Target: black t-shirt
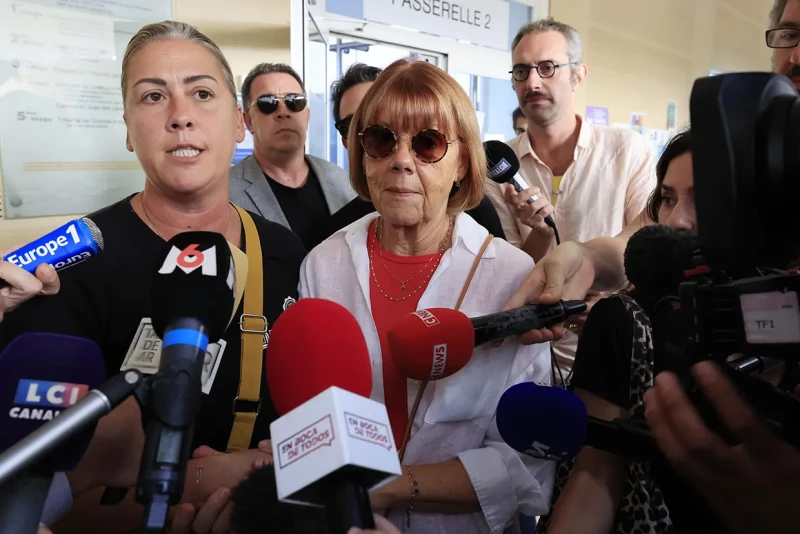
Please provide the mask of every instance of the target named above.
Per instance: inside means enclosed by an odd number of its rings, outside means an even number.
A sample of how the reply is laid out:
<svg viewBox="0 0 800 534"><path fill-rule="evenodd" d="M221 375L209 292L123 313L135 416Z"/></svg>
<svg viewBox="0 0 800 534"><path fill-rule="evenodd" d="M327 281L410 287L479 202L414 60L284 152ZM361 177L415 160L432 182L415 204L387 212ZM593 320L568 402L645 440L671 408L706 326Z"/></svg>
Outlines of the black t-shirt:
<svg viewBox="0 0 800 534"><path fill-rule="evenodd" d="M266 179L281 208L292 230L300 239L307 250L311 250L323 240L318 240L319 228L325 226L330 217L330 211L318 178L310 167L306 184L298 188L293 188L282 185L265 174Z"/></svg>
<svg viewBox="0 0 800 534"><path fill-rule="evenodd" d="M91 339L99 345L105 358L106 376L118 374L142 319L151 317L150 283L165 244L132 210L130 197L89 216L101 230L105 243L104 251L95 257L60 273L61 289L58 295L35 298L8 315L0 325L0 346L4 347L17 335L23 332L48 332L71 335ZM223 337L227 344L209 394L203 394L194 433L193 446L206 445L223 452L226 448L233 422L232 407L239 386L241 342L238 319L243 312L241 306ZM296 299L300 265L306 253L297 236L282 226L252 214L261 241L264 277L264 313L270 327L285 308ZM261 385L261 408L254 429L251 447L270 436L269 424L278 417L269 395L265 376L262 372ZM242 230L243 250L247 247Z"/></svg>
<svg viewBox="0 0 800 534"><path fill-rule="evenodd" d="M339 230L360 219L366 215L376 211L372 202L357 197L331 216L327 223L319 226L316 235L312 240L319 244ZM501 222L494 206L488 197L484 196L480 204L475 208L466 212L477 222L483 226L494 236L505 240L505 236Z"/></svg>
<svg viewBox="0 0 800 534"><path fill-rule="evenodd" d="M573 375L570 387L585 390L617 406L627 409L631 406L629 394L630 384L630 373L634 320L622 301L617 298L607 298L597 302L589 314L581 334L573 367ZM697 492L682 480L671 465L664 458L653 461L653 472L662 490L676 533L725 533L729 532L717 519L714 513ZM655 374L673 367L674 362L661 361L656 357L654 362Z"/></svg>

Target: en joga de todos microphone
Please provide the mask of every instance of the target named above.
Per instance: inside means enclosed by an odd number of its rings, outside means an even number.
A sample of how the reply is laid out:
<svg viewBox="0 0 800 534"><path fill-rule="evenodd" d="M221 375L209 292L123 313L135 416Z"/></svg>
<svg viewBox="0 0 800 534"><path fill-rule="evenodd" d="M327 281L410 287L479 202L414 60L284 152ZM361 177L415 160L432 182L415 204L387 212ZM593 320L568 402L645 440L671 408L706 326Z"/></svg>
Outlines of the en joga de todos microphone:
<svg viewBox="0 0 800 534"><path fill-rule="evenodd" d="M74 469L89 445L95 426L90 423L66 441L53 444L52 453L20 462L19 451L15 445L86 396L89 390L101 384L105 377L104 361L98 346L90 340L62 335L39 333L27 333L19 336L10 343L0 357L0 451L4 451L0 458L0 534L36 534L44 504L54 473Z"/></svg>
<svg viewBox="0 0 800 534"><path fill-rule="evenodd" d="M169 506L178 503L182 497L186 466L190 454L195 420L200 408L202 367L208 343L221 339L229 320L234 300L235 271L227 241L221 234L208 232L186 232L175 236L166 243L162 261L152 279L151 295L153 328L162 341L159 371L151 378L149 391L144 395L145 441L136 490L136 501L145 506L141 532L164 532Z"/></svg>
<svg viewBox="0 0 800 534"><path fill-rule="evenodd" d="M281 314L272 328L266 360L266 375L272 400L281 417L270 425L278 497L281 501L325 507L331 534L344 534L352 527L375 529L368 493L371 488L402 473L385 405L369 399L372 388L372 369L366 342L357 321L350 312L340 305L328 300L307 298L300 300Z"/></svg>
<svg viewBox="0 0 800 534"><path fill-rule="evenodd" d="M575 457L583 446L589 446L631 459L652 459L660 457L659 449L646 426L622 420L607 421L588 415L585 404L577 395L560 387L527 382L512 386L502 395L497 407L496 420L499 433L505 442L517 451L536 458L552 460L567 460Z"/></svg>
<svg viewBox="0 0 800 534"><path fill-rule="evenodd" d="M520 166L519 160L511 147L502 141L496 140L490 140L483 143L486 154L488 167L488 177L496 183L501 184L511 183L518 193L530 187L518 173ZM554 230L557 244L560 244L560 238L554 220L551 215L547 215L543 220L547 225ZM529 204L534 203L533 196L525 200Z"/></svg>
<svg viewBox="0 0 800 534"><path fill-rule="evenodd" d="M551 305L533 304L485 316L470 318L460 311L447 308L435 308L420 310L409 314L396 321L388 333L387 338L391 357L402 376L416 380L438 380L454 374L469 363L474 348L487 342L521 334L533 329L547 328L565 320L569 316L585 311L588 305L583 301L560 301Z"/></svg>
<svg viewBox="0 0 800 534"><path fill-rule="evenodd" d="M2 260L12 263L33 274L38 266L45 263L50 264L58 271L77 264L99 253L103 248L104 244L102 235L96 224L91 220L85 217L70 222L40 238L3 256ZM7 282L0 280L0 288L7 286Z"/></svg>

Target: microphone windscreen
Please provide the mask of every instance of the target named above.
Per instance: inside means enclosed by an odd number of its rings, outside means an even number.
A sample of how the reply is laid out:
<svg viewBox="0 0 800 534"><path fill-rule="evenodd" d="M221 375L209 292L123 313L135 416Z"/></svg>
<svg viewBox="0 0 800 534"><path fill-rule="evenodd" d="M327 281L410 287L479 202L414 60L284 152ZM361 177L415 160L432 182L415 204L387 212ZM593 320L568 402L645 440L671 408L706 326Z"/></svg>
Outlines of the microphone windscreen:
<svg viewBox="0 0 800 534"><path fill-rule="evenodd" d="M152 324L157 335L163 339L165 329L177 319L189 318L199 320L205 327L209 342L216 342L222 337L230 318L234 300L234 268L228 243L221 234L210 232L185 232L175 236L166 243L161 257L166 258L160 263L152 281Z"/></svg>
<svg viewBox="0 0 800 534"><path fill-rule="evenodd" d="M0 413L3 418L0 434L0 452L4 451L81 399L91 390L101 385L105 378L104 359L98 346L92 340L64 335L44 333L24 333L13 340L0 355ZM94 432L95 424L60 446L54 453L36 464L35 469L44 474L74 469L86 450Z"/></svg>
<svg viewBox="0 0 800 534"><path fill-rule="evenodd" d="M245 253L231 243L228 243L233 264L234 278L234 303L230 318L228 322L228 327L235 316L243 297L249 271L249 261Z"/></svg>
<svg viewBox="0 0 800 534"><path fill-rule="evenodd" d="M231 492L231 525L237 534L289 533L296 534L327 534L330 530L324 508L285 503L278 500L274 464L270 464L250 472Z"/></svg>
<svg viewBox="0 0 800 534"><path fill-rule="evenodd" d="M474 328L469 318L460 311L446 308L432 308L411 313L399 318L387 333L388 346L391 359L401 376L416 380L436 380L445 378L457 372L468 363L473 353L475 344Z"/></svg>
<svg viewBox="0 0 800 534"><path fill-rule="evenodd" d="M270 394L277 412L281 415L285 414L326 390L334 386L368 398L372 389L372 369L367 345L359 324L355 318L346 308L330 300L310 298L299 300L280 315L271 329L266 358L266 376Z"/></svg>
<svg viewBox="0 0 800 534"><path fill-rule="evenodd" d="M685 271L694 267L693 260L695 251L699 248L698 234L694 231L673 229L661 224L646 226L634 233L629 240L624 255L624 265L626 277L640 294L648 296L648 300L657 300L667 296L678 295L680 284L686 280Z"/></svg>
<svg viewBox="0 0 800 534"><path fill-rule="evenodd" d="M510 182L520 169L520 163L518 158L511 147L502 141L496 140L490 140L483 143L486 154L488 167L488 176L492 181L502 184Z"/></svg>
<svg viewBox="0 0 800 534"><path fill-rule="evenodd" d="M497 407L496 420L498 430L503 440L511 447L520 452L539 449L551 455L567 459L575 457L585 443L588 417L585 405L581 399L571 392L556 386L543 386L528 381L513 386L503 393Z"/></svg>

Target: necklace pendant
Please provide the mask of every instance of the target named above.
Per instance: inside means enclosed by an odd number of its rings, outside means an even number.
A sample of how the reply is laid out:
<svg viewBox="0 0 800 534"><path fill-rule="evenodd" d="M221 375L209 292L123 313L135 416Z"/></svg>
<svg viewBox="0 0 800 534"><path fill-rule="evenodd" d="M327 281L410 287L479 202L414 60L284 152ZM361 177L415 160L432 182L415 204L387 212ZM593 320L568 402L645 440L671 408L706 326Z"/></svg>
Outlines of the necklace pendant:
<svg viewBox="0 0 800 534"><path fill-rule="evenodd" d="M401 291L405 291L405 284L403 284L405 283L401 284Z"/></svg>

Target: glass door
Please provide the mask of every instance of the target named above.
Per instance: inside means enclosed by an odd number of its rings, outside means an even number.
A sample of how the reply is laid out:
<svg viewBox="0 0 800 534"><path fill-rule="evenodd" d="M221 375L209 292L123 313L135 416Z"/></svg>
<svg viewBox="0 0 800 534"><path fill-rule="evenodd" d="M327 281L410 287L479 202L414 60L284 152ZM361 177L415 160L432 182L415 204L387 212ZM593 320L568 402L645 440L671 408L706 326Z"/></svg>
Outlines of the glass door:
<svg viewBox="0 0 800 534"><path fill-rule="evenodd" d="M310 118L307 140L307 150L308 154L327 160L329 159L328 146L329 122L332 126L330 118L329 106L328 57L328 40L325 34L321 29L310 9L306 9L306 26L308 33L304 50L304 73L303 78L309 98Z"/></svg>

